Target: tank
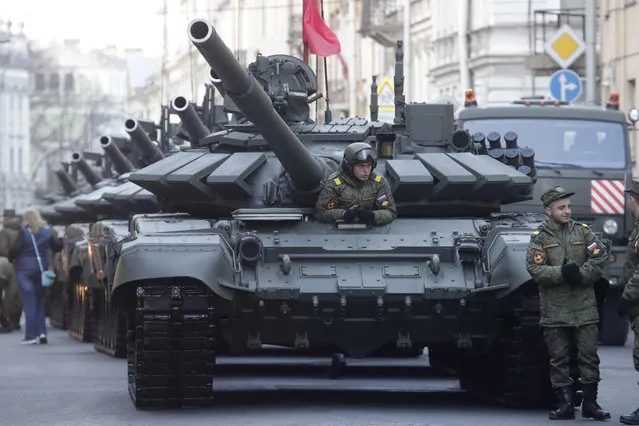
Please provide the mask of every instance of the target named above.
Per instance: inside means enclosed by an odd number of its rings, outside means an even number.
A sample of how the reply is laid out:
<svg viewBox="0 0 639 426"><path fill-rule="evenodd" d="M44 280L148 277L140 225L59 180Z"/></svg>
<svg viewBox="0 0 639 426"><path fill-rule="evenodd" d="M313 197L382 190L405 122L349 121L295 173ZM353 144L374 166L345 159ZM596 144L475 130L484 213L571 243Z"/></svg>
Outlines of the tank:
<svg viewBox="0 0 639 426"><path fill-rule="evenodd" d="M239 109L243 119L200 139L196 148L177 153L131 174L129 179L157 196L163 215L139 215L129 221L129 237L120 245L113 286L112 303L126 313L128 325L129 393L137 408L178 407L210 404L213 396L216 354L249 355L270 344L302 351L332 348L332 377L338 377L348 357L366 358L386 348L405 349L428 347L435 360L451 359L463 388L488 394L508 406L526 407L546 404L550 390L548 366L538 324L539 310L536 286L525 269L525 249L540 220L535 215L501 213L501 206L531 199L535 181L534 151L519 146L516 133L492 138L489 146L484 135L454 129L453 105L402 102L402 52L399 44L396 72L396 121L390 124L355 117L339 118L325 125L311 122L308 105L317 97L317 76L299 59L285 55L260 56L244 70L208 21L198 19L188 24L188 37L210 66L229 102ZM327 225L314 220L314 206L323 184L337 170L345 148L352 142L368 142L379 154L376 173L389 183L399 214L393 223L376 227L354 224Z"/></svg>

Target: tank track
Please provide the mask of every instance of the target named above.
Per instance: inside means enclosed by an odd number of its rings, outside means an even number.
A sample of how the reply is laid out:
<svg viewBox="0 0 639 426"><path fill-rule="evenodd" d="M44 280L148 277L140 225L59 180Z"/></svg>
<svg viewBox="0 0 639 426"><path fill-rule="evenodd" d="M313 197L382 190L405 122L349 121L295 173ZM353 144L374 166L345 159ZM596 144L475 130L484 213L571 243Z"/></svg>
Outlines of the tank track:
<svg viewBox="0 0 639 426"><path fill-rule="evenodd" d="M96 351L117 358L126 358L127 354L127 333L126 314L116 309L111 303L109 295L109 289L105 287L102 289L95 289L94 296L95 325L93 328L94 333L93 344Z"/></svg>
<svg viewBox="0 0 639 426"><path fill-rule="evenodd" d="M127 340L128 383L129 393L136 407L146 409L193 407L209 406L212 402L213 394L213 379L215 367L215 351L216 319L213 293L199 283L173 281L165 283L152 283L138 285L136 289L136 305L134 311L129 313Z"/></svg>
<svg viewBox="0 0 639 426"><path fill-rule="evenodd" d="M75 283L70 286L71 291L68 321L68 333L70 337L81 342L92 342L92 331L93 321L91 309L92 302L91 291L88 287L85 291L85 286L81 283Z"/></svg>
<svg viewBox="0 0 639 426"><path fill-rule="evenodd" d="M548 357L539 322L539 302L537 297L522 297L520 306L514 310L512 316L504 319L504 327L503 331L488 354L483 356L461 356L459 368L460 384L462 388L495 400L507 407L516 408L548 408L552 403L552 392L550 382Z"/></svg>

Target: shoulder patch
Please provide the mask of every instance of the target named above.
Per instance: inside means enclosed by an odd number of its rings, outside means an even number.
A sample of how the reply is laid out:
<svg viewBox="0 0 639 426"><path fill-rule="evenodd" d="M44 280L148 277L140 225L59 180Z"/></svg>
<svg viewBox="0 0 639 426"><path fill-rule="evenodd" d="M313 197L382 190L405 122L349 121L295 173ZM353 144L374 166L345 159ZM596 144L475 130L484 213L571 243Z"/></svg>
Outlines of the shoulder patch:
<svg viewBox="0 0 639 426"><path fill-rule="evenodd" d="M589 229L590 227L586 224L582 223L582 225L581 223L582 227Z"/></svg>
<svg viewBox="0 0 639 426"><path fill-rule="evenodd" d="M379 175L376 175L374 180L376 181L374 182L381 182L382 178L381 175L377 174Z"/></svg>
<svg viewBox="0 0 639 426"><path fill-rule="evenodd" d="M535 231L531 234L535 236L540 234L540 231L538 230Z"/></svg>
<svg viewBox="0 0 639 426"><path fill-rule="evenodd" d="M337 185L341 185L342 182L341 181L339 178L335 178L334 180L333 178L333 182Z"/></svg>

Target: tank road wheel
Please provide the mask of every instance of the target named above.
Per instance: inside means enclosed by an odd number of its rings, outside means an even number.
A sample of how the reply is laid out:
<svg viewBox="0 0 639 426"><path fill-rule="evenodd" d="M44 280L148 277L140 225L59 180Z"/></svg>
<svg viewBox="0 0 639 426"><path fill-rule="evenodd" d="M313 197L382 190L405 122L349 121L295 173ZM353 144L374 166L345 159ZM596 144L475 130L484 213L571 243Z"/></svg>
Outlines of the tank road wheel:
<svg viewBox="0 0 639 426"><path fill-rule="evenodd" d="M212 403L213 381L215 362L215 342L216 330L214 296L206 287L197 282L185 280L160 283L142 283L136 287L136 306L129 318L127 353L128 364L129 392L136 408L172 408L202 406L208 406Z"/></svg>
<svg viewBox="0 0 639 426"><path fill-rule="evenodd" d="M549 367L547 353L539 324L538 298L534 296L526 296L520 299L520 306L513 311L513 315L504 319L504 327L488 354L481 356L465 353L461 356L459 366L460 386L464 389L489 395L507 407L518 408L548 408L552 402L552 394L549 376Z"/></svg>
<svg viewBox="0 0 639 426"><path fill-rule="evenodd" d="M105 287L96 291L95 306L96 327L94 328L95 334L93 341L95 349L99 352L118 358L125 358L127 351L127 332L126 315L115 308L110 302L109 289Z"/></svg>
<svg viewBox="0 0 639 426"><path fill-rule="evenodd" d="M71 286L68 331L69 336L76 340L83 342L92 342L92 337L91 328L92 324L91 305L91 291L81 283L76 283Z"/></svg>

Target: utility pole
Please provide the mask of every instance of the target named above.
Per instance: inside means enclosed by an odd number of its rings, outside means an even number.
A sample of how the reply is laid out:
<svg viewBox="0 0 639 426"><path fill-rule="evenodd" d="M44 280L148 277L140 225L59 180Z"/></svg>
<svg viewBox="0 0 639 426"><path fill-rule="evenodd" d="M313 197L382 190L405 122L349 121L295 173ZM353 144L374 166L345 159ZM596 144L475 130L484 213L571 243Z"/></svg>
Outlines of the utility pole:
<svg viewBox="0 0 639 426"><path fill-rule="evenodd" d="M597 84L596 67L596 52L595 48L597 25L597 0L585 0L585 39L586 47L585 51L586 67L586 102L592 104L596 103L597 99L596 88Z"/></svg>

